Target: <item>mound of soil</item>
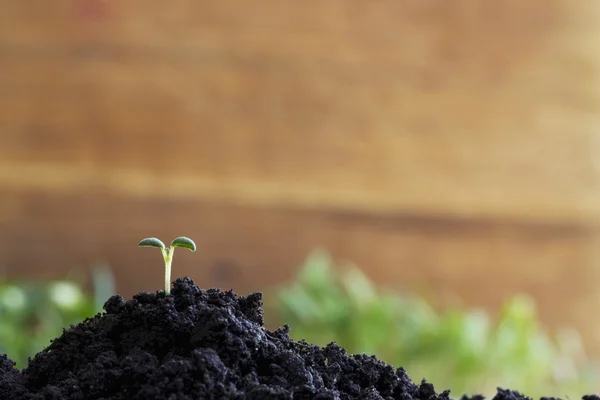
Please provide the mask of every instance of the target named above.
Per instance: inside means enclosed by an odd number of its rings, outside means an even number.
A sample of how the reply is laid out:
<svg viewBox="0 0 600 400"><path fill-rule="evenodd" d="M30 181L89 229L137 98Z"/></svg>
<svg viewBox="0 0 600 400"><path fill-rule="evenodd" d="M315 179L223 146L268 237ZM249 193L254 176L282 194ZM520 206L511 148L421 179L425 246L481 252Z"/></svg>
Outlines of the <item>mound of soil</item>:
<svg viewBox="0 0 600 400"><path fill-rule="evenodd" d="M256 293L243 297L216 289L201 290L187 277L175 281L171 296L165 296L163 292L138 294L126 303L121 296L113 296L104 305L105 312L68 329L47 348L36 355L22 372L15 369L12 362L4 355L0 360L0 399L95 399L99 400L160 399L178 400L207 399L254 399L259 400L292 399L296 400L311 399L412 400L448 400L450 391L437 394L432 385L423 380L420 385L414 384L402 368L396 369L373 357L347 354L345 350L333 343L323 348L289 339L287 326L275 331L264 329L261 293ZM499 389L494 400L523 400L527 398L516 392ZM600 400L593 395L584 400ZM472 400L482 400L479 395Z"/></svg>

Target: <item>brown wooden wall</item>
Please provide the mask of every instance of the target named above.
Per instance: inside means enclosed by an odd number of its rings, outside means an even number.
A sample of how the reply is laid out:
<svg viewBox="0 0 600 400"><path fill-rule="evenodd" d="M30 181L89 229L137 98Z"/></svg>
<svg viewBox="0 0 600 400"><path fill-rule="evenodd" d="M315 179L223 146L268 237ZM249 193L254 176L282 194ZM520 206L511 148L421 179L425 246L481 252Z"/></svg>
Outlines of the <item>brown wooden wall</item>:
<svg viewBox="0 0 600 400"><path fill-rule="evenodd" d="M470 304L494 307L514 291L527 290L539 301L542 315L551 326L572 323L583 330L590 346L600 354L595 311L598 306L600 215L599 155L600 78L600 6L593 0L548 0L485 2L475 0L301 1L260 0L251 2L91 0L0 1L0 266L11 276L62 276L71 268L86 268L103 259L115 269L122 294L158 289L163 284L160 256L135 244L148 234L166 239L183 234L194 238L200 247L197 253L178 252L173 274L192 276L200 285L231 287L243 293L287 281L314 246L327 247L336 257L358 263L377 281L393 287L433 286L439 293L454 291Z"/></svg>

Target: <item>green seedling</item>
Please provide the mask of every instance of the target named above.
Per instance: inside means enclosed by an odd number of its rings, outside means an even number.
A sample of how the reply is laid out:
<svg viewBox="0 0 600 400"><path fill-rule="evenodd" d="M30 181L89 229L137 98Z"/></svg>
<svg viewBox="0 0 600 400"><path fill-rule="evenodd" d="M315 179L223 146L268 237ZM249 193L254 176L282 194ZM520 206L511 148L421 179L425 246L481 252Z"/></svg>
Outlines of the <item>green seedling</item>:
<svg viewBox="0 0 600 400"><path fill-rule="evenodd" d="M156 238L145 238L139 242L139 247L155 247L160 249L164 259L165 265L165 294L170 295L171 277L171 266L175 247L181 247L186 248L194 252L196 251L196 245L192 240L186 237L178 237L172 241L170 247L166 247L162 241Z"/></svg>

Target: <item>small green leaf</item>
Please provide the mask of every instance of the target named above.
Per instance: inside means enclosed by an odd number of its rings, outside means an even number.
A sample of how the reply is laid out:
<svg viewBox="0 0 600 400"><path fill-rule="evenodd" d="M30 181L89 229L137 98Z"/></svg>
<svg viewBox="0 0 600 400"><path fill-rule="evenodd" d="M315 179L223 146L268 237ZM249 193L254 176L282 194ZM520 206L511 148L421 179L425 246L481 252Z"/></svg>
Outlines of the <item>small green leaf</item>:
<svg viewBox="0 0 600 400"><path fill-rule="evenodd" d="M142 247L156 247L162 249L166 248L163 242L156 238L146 238L139 242L139 246Z"/></svg>
<svg viewBox="0 0 600 400"><path fill-rule="evenodd" d="M196 244L190 239L186 237L178 237L171 242L171 246L174 246L186 248L192 251L192 252L196 251Z"/></svg>

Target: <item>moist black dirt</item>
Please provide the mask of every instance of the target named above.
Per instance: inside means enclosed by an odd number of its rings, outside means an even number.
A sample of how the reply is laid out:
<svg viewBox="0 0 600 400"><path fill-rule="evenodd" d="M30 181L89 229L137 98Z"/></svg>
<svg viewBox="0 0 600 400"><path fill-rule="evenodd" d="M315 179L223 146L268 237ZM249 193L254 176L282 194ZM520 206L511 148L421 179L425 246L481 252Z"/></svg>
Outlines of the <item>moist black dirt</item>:
<svg viewBox="0 0 600 400"><path fill-rule="evenodd" d="M104 305L105 312L66 330L45 349L34 357L24 371L18 371L6 356L0 357L0 399L94 399L101 400L158 399L181 400L204 399L309 400L350 399L373 400L449 400L449 390L437 394L433 386L424 380L418 385L412 382L402 367L396 369L372 356L347 354L344 349L333 343L323 348L289 338L287 326L275 331L264 329L261 293L237 297L234 292L215 289L202 290L186 277L175 281L171 296L165 296L163 292L138 294L126 303L121 296L113 296ZM494 400L525 400L525 396L513 391L499 389ZM586 396L584 400L600 400L598 396Z"/></svg>

